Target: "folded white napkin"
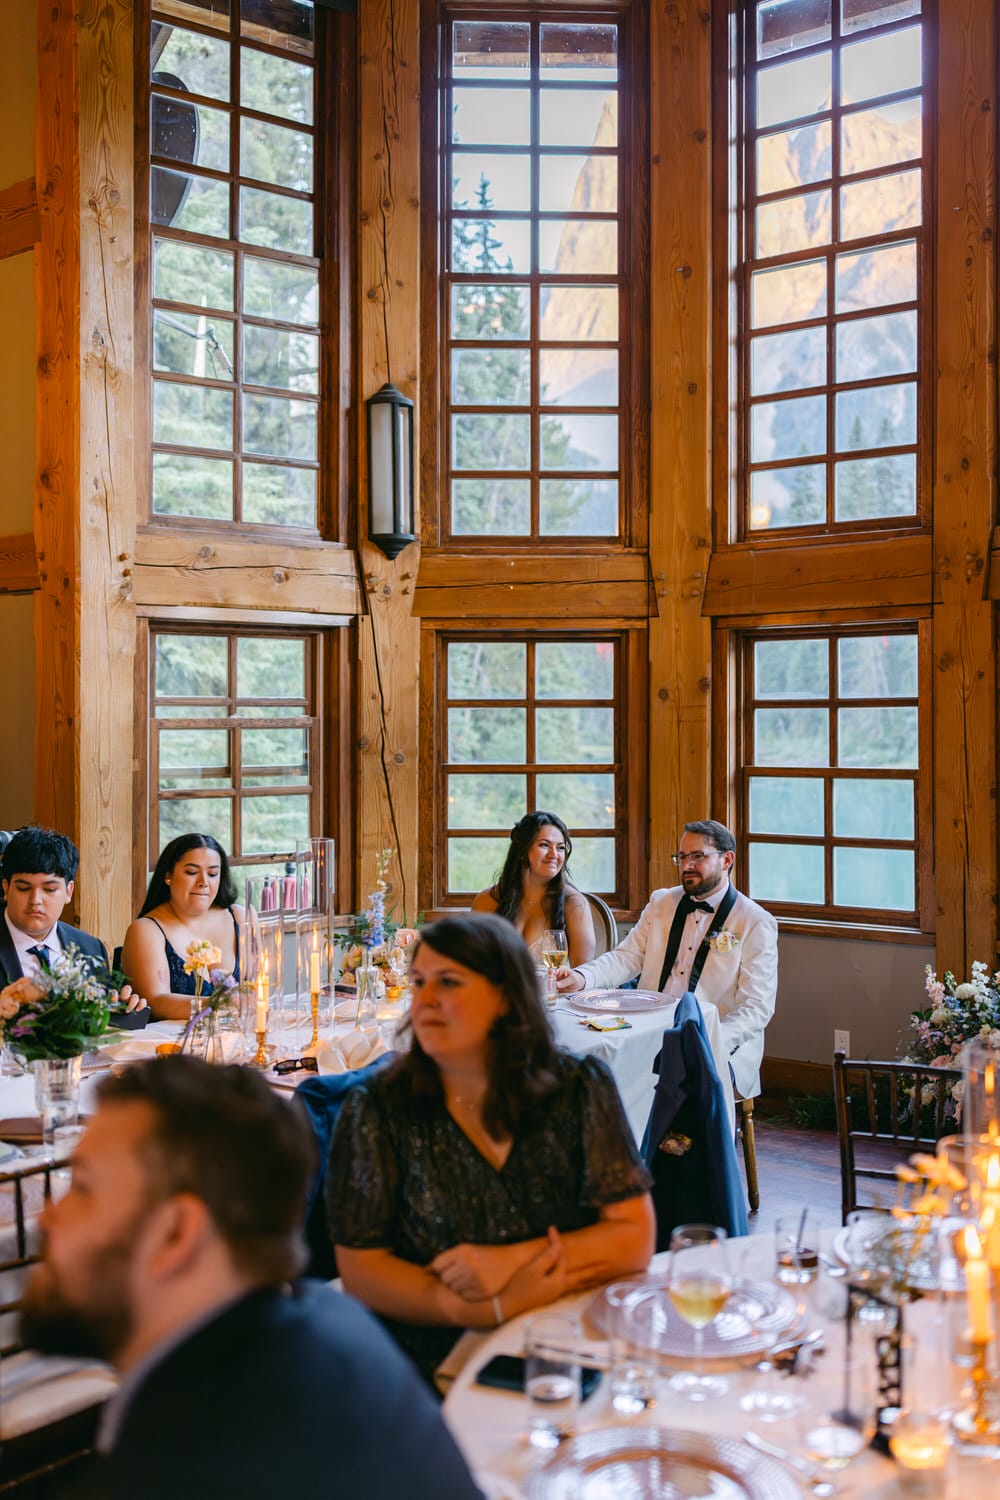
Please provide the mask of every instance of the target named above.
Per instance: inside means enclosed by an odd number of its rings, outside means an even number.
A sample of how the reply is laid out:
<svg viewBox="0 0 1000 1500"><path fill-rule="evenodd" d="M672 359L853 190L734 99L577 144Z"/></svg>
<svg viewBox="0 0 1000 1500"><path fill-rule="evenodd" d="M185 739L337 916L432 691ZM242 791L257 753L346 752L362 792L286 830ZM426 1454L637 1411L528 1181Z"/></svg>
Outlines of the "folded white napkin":
<svg viewBox="0 0 1000 1500"><path fill-rule="evenodd" d="M378 1030L363 1031L357 1028L336 1041L324 1040L315 1048L319 1074L333 1074L351 1071L366 1065L386 1053L387 1049Z"/></svg>

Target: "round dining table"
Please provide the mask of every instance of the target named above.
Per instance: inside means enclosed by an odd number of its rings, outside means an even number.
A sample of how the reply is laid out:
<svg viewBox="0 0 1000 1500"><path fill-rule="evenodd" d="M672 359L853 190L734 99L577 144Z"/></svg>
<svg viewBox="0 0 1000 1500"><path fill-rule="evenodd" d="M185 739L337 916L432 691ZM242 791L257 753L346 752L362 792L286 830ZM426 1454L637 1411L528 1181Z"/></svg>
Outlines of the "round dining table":
<svg viewBox="0 0 1000 1500"><path fill-rule="evenodd" d="M845 1323L838 1314L846 1298L843 1280L824 1271L805 1297L806 1328L823 1327L822 1352L801 1361L805 1372L781 1377L781 1389L796 1389L807 1403L804 1413L771 1423L740 1410L739 1399L760 1378L752 1365L726 1369L730 1389L718 1398L697 1402L674 1395L661 1375L653 1407L634 1416L622 1416L612 1408L606 1375L579 1409L576 1432L627 1427L657 1427L718 1438L743 1439L749 1431L803 1458L803 1425L834 1393L836 1356L844 1347ZM447 1422L489 1500L520 1500L534 1471L547 1462L558 1462L559 1450L551 1456L531 1448L527 1438L528 1411L525 1396L476 1384L477 1373L497 1354L523 1354L526 1317L522 1316L485 1335L468 1336L466 1357L446 1396L444 1411ZM906 1307L906 1335L911 1338L913 1380L919 1405L926 1410L953 1409L962 1404L963 1374L948 1359L948 1323L942 1298L932 1295ZM844 1469L820 1480L833 1480L835 1497L903 1500L910 1495L896 1462L870 1447ZM995 1500L1000 1491L1000 1456L951 1450L937 1500ZM588 1313L594 1291L562 1299L545 1313L571 1312L582 1320L581 1362L606 1365L609 1345ZM729 1242L732 1264L744 1274L768 1281L774 1266L774 1237L767 1232ZM664 1279L668 1258L666 1253L653 1258L646 1279ZM826 1230L820 1243L833 1261L834 1231ZM811 1494L809 1478L796 1476L805 1496ZM647 1493L618 1488L618 1495Z"/></svg>

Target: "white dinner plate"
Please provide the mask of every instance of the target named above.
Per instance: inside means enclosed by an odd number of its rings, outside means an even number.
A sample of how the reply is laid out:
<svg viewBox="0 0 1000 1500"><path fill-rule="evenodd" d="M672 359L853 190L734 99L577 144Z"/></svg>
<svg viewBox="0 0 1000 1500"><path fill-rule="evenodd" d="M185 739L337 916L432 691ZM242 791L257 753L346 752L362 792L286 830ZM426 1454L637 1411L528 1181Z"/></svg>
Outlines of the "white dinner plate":
<svg viewBox="0 0 1000 1500"><path fill-rule="evenodd" d="M736 1288L715 1320L703 1329L703 1359L739 1364L773 1345L783 1334L790 1334L801 1319L797 1303L791 1291L767 1280L754 1280ZM636 1341L668 1362L684 1363L696 1359L695 1330L673 1307L663 1283L637 1282L634 1324ZM588 1317L603 1334L610 1333L609 1308L606 1299L607 1288L600 1288L588 1306Z"/></svg>
<svg viewBox="0 0 1000 1500"><path fill-rule="evenodd" d="M528 1479L526 1490L529 1500L639 1500L655 1496L659 1500L691 1500L695 1497L709 1497L713 1500L801 1500L802 1490L786 1471L739 1440L692 1432L653 1427L623 1427L584 1432L562 1444L557 1453Z"/></svg>
<svg viewBox="0 0 1000 1500"><path fill-rule="evenodd" d="M586 1013L621 1014L654 1011L676 1003L676 997L656 992L626 989L593 989L567 995L567 1000L572 1007Z"/></svg>

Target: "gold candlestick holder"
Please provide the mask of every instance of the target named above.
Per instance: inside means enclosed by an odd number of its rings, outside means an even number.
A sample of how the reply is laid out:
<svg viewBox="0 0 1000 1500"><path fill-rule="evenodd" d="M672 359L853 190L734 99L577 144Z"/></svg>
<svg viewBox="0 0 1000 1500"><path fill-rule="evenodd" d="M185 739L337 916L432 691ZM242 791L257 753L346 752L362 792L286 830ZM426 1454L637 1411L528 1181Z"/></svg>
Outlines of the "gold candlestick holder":
<svg viewBox="0 0 1000 1500"><path fill-rule="evenodd" d="M951 1425L961 1443L995 1447L1000 1446L1000 1419L997 1414L996 1390L987 1366L987 1354L992 1338L973 1338L969 1341L973 1356L973 1364L970 1374L972 1397L970 1404L962 1408L954 1414Z"/></svg>
<svg viewBox="0 0 1000 1500"><path fill-rule="evenodd" d="M319 1036L319 991L313 990L311 994L311 1009L312 1031L310 1043L310 1048L314 1049L318 1046Z"/></svg>
<svg viewBox="0 0 1000 1500"><path fill-rule="evenodd" d="M269 1066L270 1059L269 1059L266 1046L266 1036L267 1034L266 1030L256 1030L257 1051L254 1057L251 1061L250 1065L258 1068L265 1069Z"/></svg>

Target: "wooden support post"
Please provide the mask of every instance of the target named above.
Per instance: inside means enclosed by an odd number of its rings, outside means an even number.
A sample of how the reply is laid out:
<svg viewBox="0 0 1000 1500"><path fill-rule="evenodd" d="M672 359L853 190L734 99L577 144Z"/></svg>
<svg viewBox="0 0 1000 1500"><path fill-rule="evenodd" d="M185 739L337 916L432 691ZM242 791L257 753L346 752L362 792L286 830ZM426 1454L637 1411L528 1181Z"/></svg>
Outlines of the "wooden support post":
<svg viewBox="0 0 1000 1500"><path fill-rule="evenodd" d="M80 916L84 927L114 940L131 914L134 611L130 573L136 531L133 447L133 6L126 0L40 0L38 11L39 90L36 141L36 176L40 235L36 264L38 364L35 536L40 585L36 598L36 818L74 836L81 849Z"/></svg>
<svg viewBox="0 0 1000 1500"><path fill-rule="evenodd" d="M938 10L936 44L926 52L936 62L938 103L935 325L935 453L933 534L936 599L933 621L934 804L938 966L966 975L974 958L995 965L997 935L996 692L994 609L984 595L996 501L996 274L997 14L992 0L950 0Z"/></svg>
<svg viewBox="0 0 1000 1500"><path fill-rule="evenodd" d="M399 920L414 920L417 903L419 621L410 614L419 553L414 543L392 562L368 540L366 400L389 379L408 396L415 396L419 345L419 110L419 0L367 0L359 9L359 296L358 303L360 399L357 406L359 470L359 555L368 615L359 620L359 896L372 889L377 851L392 847L398 852L389 872L389 903Z"/></svg>
<svg viewBox="0 0 1000 1500"><path fill-rule="evenodd" d="M651 6L651 323L652 373L650 563L659 618L650 621L649 797L650 816L650 887L674 884L676 875L669 858L684 821L709 815L710 624L701 614L711 543L710 476L711 136L711 15L701 0L677 0L676 4Z"/></svg>

